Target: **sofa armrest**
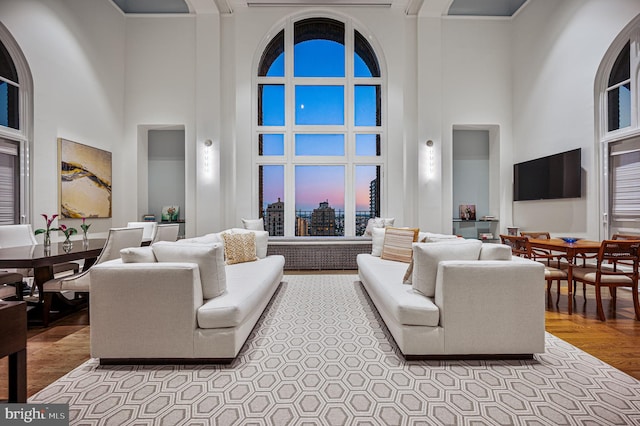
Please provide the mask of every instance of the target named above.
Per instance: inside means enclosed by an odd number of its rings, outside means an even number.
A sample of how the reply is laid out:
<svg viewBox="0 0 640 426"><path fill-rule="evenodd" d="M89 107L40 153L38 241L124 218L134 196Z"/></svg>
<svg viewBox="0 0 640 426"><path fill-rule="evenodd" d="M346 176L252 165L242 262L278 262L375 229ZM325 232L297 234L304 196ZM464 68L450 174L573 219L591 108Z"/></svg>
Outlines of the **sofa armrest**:
<svg viewBox="0 0 640 426"><path fill-rule="evenodd" d="M196 316L197 310L203 303L203 299L198 266L192 263L135 263L119 264L98 264L91 269L90 314L91 332L91 356L101 358L176 358L193 356L193 337L197 324Z"/></svg>
<svg viewBox="0 0 640 426"><path fill-rule="evenodd" d="M436 285L435 302L440 310L440 325L445 331L445 348L448 353L527 354L544 352L545 292L544 266L536 262L528 261L444 261L439 263Z"/></svg>

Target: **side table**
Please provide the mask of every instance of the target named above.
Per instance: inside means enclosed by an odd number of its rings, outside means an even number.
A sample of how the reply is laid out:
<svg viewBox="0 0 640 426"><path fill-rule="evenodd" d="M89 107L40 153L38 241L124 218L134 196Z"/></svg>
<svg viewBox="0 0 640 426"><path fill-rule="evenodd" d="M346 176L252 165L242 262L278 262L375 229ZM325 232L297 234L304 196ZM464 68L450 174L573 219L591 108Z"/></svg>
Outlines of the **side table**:
<svg viewBox="0 0 640 426"><path fill-rule="evenodd" d="M27 397L27 354L26 350L27 334L27 307L25 301L4 301L0 300L0 357L9 356L8 368L9 372L8 377L8 402L13 403L26 403Z"/></svg>

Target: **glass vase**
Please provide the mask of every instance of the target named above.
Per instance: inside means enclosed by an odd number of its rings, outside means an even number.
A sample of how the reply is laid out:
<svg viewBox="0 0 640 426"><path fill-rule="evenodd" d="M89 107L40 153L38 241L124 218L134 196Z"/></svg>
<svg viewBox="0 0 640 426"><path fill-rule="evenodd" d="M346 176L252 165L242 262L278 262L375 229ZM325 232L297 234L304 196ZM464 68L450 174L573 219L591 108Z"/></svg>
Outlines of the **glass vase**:
<svg viewBox="0 0 640 426"><path fill-rule="evenodd" d="M50 249L51 243L50 235L49 232L45 232L43 235L43 244L45 249Z"/></svg>
<svg viewBox="0 0 640 426"><path fill-rule="evenodd" d="M83 243L83 248L88 248L89 244L89 240L88 235L86 231L84 231L83 234L82 245Z"/></svg>
<svg viewBox="0 0 640 426"><path fill-rule="evenodd" d="M67 253L71 251L73 243L72 242L69 238L68 236L63 243L63 250Z"/></svg>

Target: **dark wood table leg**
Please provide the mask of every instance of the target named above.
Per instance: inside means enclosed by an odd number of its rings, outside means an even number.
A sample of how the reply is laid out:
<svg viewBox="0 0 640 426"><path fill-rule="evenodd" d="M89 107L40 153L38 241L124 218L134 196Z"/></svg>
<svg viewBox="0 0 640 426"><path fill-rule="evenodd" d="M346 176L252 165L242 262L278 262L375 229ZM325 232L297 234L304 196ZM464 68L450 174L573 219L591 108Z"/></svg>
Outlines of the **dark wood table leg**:
<svg viewBox="0 0 640 426"><path fill-rule="evenodd" d="M9 390L8 399L10 403L27 403L27 353L26 348L9 355L9 363L8 392Z"/></svg>

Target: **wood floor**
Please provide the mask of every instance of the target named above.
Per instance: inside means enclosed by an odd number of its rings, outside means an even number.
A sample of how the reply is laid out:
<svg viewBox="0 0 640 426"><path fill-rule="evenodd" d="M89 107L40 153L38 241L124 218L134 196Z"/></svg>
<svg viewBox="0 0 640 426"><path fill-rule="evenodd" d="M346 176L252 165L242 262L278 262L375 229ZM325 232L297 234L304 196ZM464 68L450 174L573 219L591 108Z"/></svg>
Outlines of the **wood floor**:
<svg viewBox="0 0 640 426"><path fill-rule="evenodd" d="M567 315L567 301L566 288L563 288L559 303L556 307L555 287L553 291L553 300L546 313L546 330L551 333L636 378L640 380L640 321L635 321L630 291L618 290L617 312L611 311L608 293L604 302L604 308L607 315L607 322L600 322L596 317L594 291L590 286L587 290L586 304L580 289L575 299L575 311L573 315ZM82 310L52 323L47 329L39 327L28 330L28 395L30 396L89 359L89 335L88 314L86 310ZM6 382L7 358L0 360L0 400L7 398L7 386Z"/></svg>

